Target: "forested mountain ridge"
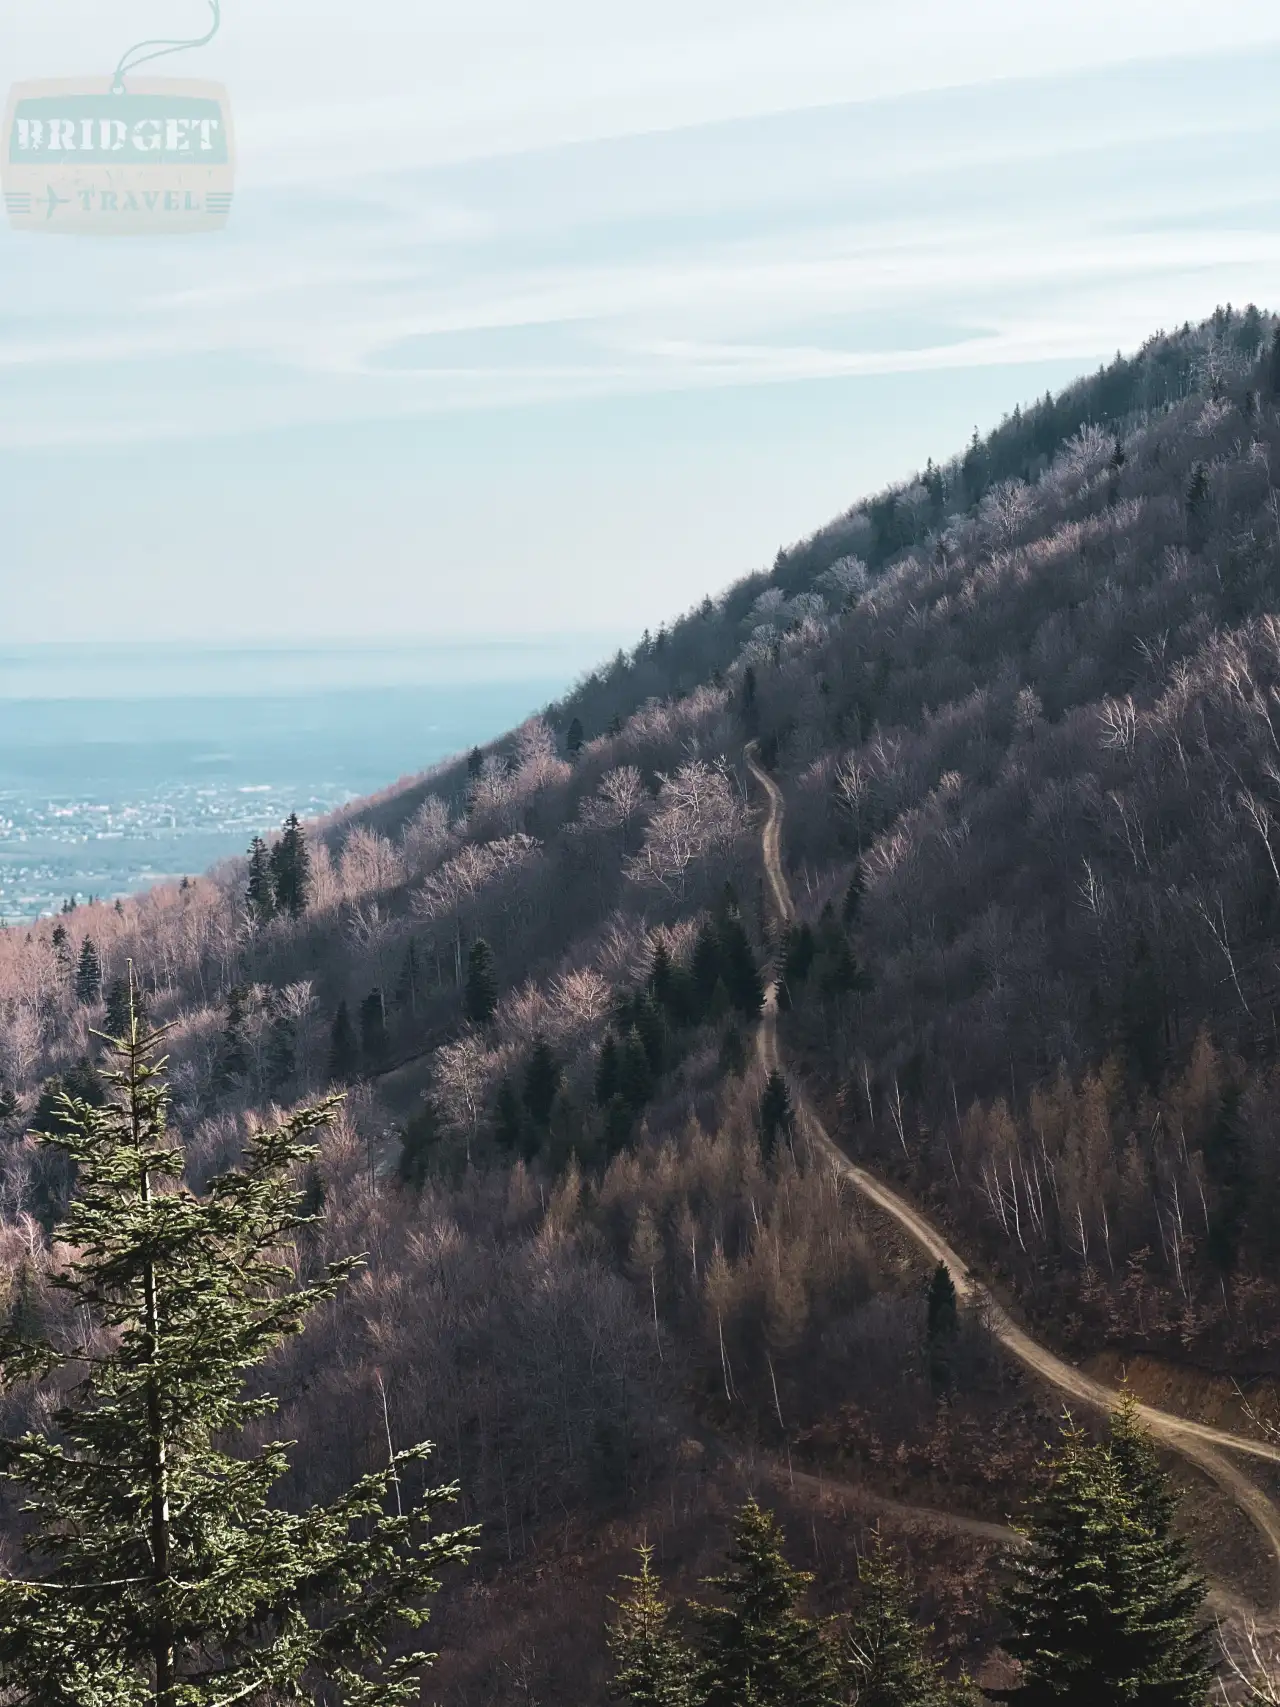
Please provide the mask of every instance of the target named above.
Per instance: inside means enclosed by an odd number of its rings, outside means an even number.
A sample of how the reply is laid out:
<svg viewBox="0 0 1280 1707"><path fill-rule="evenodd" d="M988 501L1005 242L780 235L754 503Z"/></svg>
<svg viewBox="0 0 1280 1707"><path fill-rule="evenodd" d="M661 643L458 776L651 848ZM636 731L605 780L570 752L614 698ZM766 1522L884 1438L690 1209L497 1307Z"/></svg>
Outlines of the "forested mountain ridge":
<svg viewBox="0 0 1280 1707"><path fill-rule="evenodd" d="M568 1514L636 1510L674 1475L706 1425L841 1439L855 1458L897 1439L912 1464L945 1453L988 1498L1036 1424L1004 1418L1010 1458L978 1435L991 1354L975 1341L961 1359L974 1397L938 1413L936 1365L919 1360L919 1299L879 1257L831 1176L788 1148L789 1116L749 1071L747 1039L770 965L782 975L784 1038L826 1100L844 1146L919 1197L1076 1353L1147 1346L1254 1375L1280 1346L1280 1152L1274 1144L1280 808L1280 344L1271 319L1225 310L1011 419L960 457L856 508L714 603L644 641L508 739L211 876L115 907L90 907L0 940L7 1104L0 1244L15 1307L50 1309L48 1227L68 1189L23 1137L54 1074L93 1088L95 1040L132 958L154 1017L170 1024L175 1090L197 1172L219 1165L259 1112L339 1081L352 1095L313 1185L329 1216L315 1248L369 1249L373 1262L352 1303L288 1353L292 1403L324 1419L325 1448L298 1473L297 1498L317 1496L377 1453L384 1383L395 1433L436 1436L501 1559L516 1560ZM785 940L768 931L742 748L755 739L787 798L786 858L802 918Z"/></svg>

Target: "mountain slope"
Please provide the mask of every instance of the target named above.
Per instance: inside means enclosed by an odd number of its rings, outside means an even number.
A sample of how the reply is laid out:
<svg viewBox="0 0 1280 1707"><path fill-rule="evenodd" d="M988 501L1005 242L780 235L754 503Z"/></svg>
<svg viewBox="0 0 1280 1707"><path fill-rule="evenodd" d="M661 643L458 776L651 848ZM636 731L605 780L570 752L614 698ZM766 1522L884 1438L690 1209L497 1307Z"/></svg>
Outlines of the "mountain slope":
<svg viewBox="0 0 1280 1707"><path fill-rule="evenodd" d="M44 1081L93 1056L104 1007L74 976L88 936L111 983L132 957L170 1034L177 1102L198 1178L220 1163L261 1109L348 1078L352 1094L315 1182L329 1212L315 1250L368 1249L374 1260L353 1301L287 1354L287 1425L323 1437L291 1492L305 1501L377 1454L384 1381L396 1438L432 1434L491 1535L496 1572L580 1523L645 1510L726 1432L792 1448L837 1434L846 1462L928 1464L929 1494L998 1520L1047 1420L975 1324L943 1412L922 1358L918 1275L852 1218L838 1179L786 1144L785 1113L769 1114L746 1050L765 970L781 973L780 1037L846 1152L938 1221L1053 1343L1076 1354L1144 1346L1246 1377L1270 1373L1280 1341L1280 1149L1275 1145L1280 856L1280 363L1271 320L1223 311L1015 417L954 461L856 507L775 564L616 660L510 738L310 829L312 886L299 917L254 911L243 867L0 937L7 1080L13 1098L0 1173L0 1261L17 1296L54 1309L44 1239L68 1182L43 1174L23 1137ZM786 801L785 863L797 915L785 937L774 931L742 750L755 740ZM475 941L490 945L497 1012L466 1000Z"/></svg>

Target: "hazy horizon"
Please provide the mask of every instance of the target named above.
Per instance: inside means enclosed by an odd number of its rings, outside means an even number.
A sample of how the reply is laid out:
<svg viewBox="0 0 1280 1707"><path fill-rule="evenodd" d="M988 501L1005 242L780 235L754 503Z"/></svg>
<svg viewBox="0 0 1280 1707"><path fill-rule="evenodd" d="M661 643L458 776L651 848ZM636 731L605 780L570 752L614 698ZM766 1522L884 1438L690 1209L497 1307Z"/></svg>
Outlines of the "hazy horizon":
<svg viewBox="0 0 1280 1707"><path fill-rule="evenodd" d="M0 921L30 920L57 910L67 898L122 896L243 853L251 837L278 827L290 810L316 817L498 735L534 713L600 659L593 644L564 640L471 646L360 645L68 644L0 645Z"/></svg>

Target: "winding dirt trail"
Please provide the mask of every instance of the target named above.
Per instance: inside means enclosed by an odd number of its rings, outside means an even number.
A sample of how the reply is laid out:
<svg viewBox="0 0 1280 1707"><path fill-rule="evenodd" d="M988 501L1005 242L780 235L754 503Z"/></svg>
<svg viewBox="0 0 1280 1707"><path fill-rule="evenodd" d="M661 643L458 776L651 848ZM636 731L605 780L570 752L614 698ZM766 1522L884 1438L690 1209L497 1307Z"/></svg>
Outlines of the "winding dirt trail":
<svg viewBox="0 0 1280 1707"><path fill-rule="evenodd" d="M1016 1322L934 1226L907 1199L843 1155L798 1087L792 1086L797 1116L811 1143L858 1193L894 1220L933 1261L947 1264L961 1302L980 1310L995 1339L1030 1372L1071 1399L1097 1409L1112 1410L1120 1395L1117 1390L1090 1377L1029 1336ZM1280 1465L1280 1446L1205 1425L1141 1403L1139 1413L1151 1435L1205 1473L1241 1508L1265 1540L1274 1562L1273 1617L1280 1622L1280 1508L1225 1453L1236 1453ZM746 764L768 799L768 811L762 834L765 874L778 916L785 925L796 915L780 853L785 806L780 788L759 762L754 743L746 749ZM771 987L757 1036L757 1054L766 1071L779 1067L776 992Z"/></svg>

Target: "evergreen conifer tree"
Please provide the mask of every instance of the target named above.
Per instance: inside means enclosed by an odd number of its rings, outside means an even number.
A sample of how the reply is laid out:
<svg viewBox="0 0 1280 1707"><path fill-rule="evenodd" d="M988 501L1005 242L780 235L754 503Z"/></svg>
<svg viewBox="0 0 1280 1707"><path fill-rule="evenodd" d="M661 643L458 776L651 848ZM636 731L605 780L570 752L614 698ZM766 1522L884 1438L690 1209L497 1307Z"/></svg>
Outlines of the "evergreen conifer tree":
<svg viewBox="0 0 1280 1707"><path fill-rule="evenodd" d="M825 1707L836 1699L831 1659L818 1626L799 1611L800 1600L811 1578L790 1568L782 1551L783 1537L774 1518L751 1499L736 1516L727 1570L706 1584L720 1592L728 1604L695 1608L701 1634L701 1662L697 1689L702 1707L740 1707L748 1699L763 1707Z"/></svg>
<svg viewBox="0 0 1280 1707"><path fill-rule="evenodd" d="M498 1092L495 1104L494 1136L499 1149L508 1156L519 1156L524 1150L524 1112L520 1097L515 1085L510 1078L504 1078Z"/></svg>
<svg viewBox="0 0 1280 1707"><path fill-rule="evenodd" d="M206 1707L339 1692L347 1707L416 1702L427 1654L387 1652L400 1626L419 1627L440 1566L470 1552L474 1531L430 1535L426 1525L453 1489L430 1490L410 1514L387 1516L387 1500L429 1449L412 1447L326 1508L291 1514L273 1496L289 1458L279 1442L234 1457L227 1445L276 1409L248 1377L282 1340L301 1330L311 1309L336 1296L358 1260L334 1262L310 1285L299 1285L279 1254L305 1227L292 1175L314 1153L306 1142L331 1116L332 1104L300 1112L279 1128L252 1131L241 1169L213 1180L203 1197L181 1188L184 1156L168 1132L159 1034L147 1034L134 1011L115 1057L106 1107L68 1101L61 1131L38 1141L58 1147L76 1167L79 1187L59 1236L76 1254L58 1280L69 1304L56 1336L0 1336L0 1365L6 1385L57 1377L61 1401L51 1429L7 1443L2 1474L25 1501L27 1569L0 1579L0 1689L13 1707Z"/></svg>
<svg viewBox="0 0 1280 1707"><path fill-rule="evenodd" d="M304 832L295 811L286 820L281 838L271 851L270 864L277 910L295 919L300 918L306 910L311 891L310 857Z"/></svg>
<svg viewBox="0 0 1280 1707"><path fill-rule="evenodd" d="M722 1073L736 1077L740 1076L746 1069L748 1058L747 1044L741 1029L736 1023L730 1023L725 1029L719 1053L719 1065Z"/></svg>
<svg viewBox="0 0 1280 1707"><path fill-rule="evenodd" d="M484 756L482 751L478 746L472 748L468 756L468 772L470 779L474 781L479 778L483 770Z"/></svg>
<svg viewBox="0 0 1280 1707"><path fill-rule="evenodd" d="M793 1110L786 1081L779 1069L775 1068L769 1074L761 1099L760 1112L760 1127L762 1152L766 1160L771 1160L776 1153L779 1136L790 1138L793 1122Z"/></svg>
<svg viewBox="0 0 1280 1707"><path fill-rule="evenodd" d="M740 703L743 725L749 735L755 735L759 725L756 670L749 664L744 671L742 681Z"/></svg>
<svg viewBox="0 0 1280 1707"><path fill-rule="evenodd" d="M426 1181L431 1160L440 1138L440 1122L433 1100L427 1095L419 1108L406 1124L401 1133L401 1150L398 1166L398 1174L402 1183L420 1192Z"/></svg>
<svg viewBox="0 0 1280 1707"><path fill-rule="evenodd" d="M1004 1644L1023 1665L1023 1685L1006 1697L1028 1707L1202 1707L1211 1679L1207 1639L1200 1621L1205 1585L1189 1571L1184 1546L1167 1532L1171 1510L1159 1489L1159 1469L1146 1453L1132 1414L1117 1418L1114 1442L1094 1446L1067 1420L1060 1445L1047 1464L1048 1482L1032 1503L1026 1549L1013 1560L1014 1578L1005 1606L1014 1631Z"/></svg>
<svg viewBox="0 0 1280 1707"><path fill-rule="evenodd" d="M655 947L649 982L649 991L656 1006L673 1026L681 1026L699 1017L699 1004L691 974L673 960L665 942L660 941Z"/></svg>
<svg viewBox="0 0 1280 1707"><path fill-rule="evenodd" d="M35 1342L44 1332L47 1314L32 1259L29 1255L24 1255L19 1263L12 1286L6 1333L21 1343Z"/></svg>
<svg viewBox="0 0 1280 1707"><path fill-rule="evenodd" d="M277 1010L272 1014L269 1025L266 1056L266 1079L271 1094L278 1096L285 1095L293 1082L297 1068L297 1038L294 1024L287 1013Z"/></svg>
<svg viewBox="0 0 1280 1707"><path fill-rule="evenodd" d="M60 920L54 927L51 937L51 942L60 979L64 981L72 976L74 964L69 935L64 924Z"/></svg>
<svg viewBox="0 0 1280 1707"><path fill-rule="evenodd" d="M273 872L271 853L262 837L256 836L252 841L249 853L246 892L246 904L250 917L259 924L267 923L274 915L276 910L276 884Z"/></svg>
<svg viewBox="0 0 1280 1707"><path fill-rule="evenodd" d="M360 1008L360 1023L361 1045L364 1063L369 1068L376 1068L385 1064L389 1051L389 1040L386 1022L385 1004L382 990L376 987L362 1002Z"/></svg>
<svg viewBox="0 0 1280 1707"><path fill-rule="evenodd" d="M492 951L485 939L477 939L470 949L464 993L464 1008L467 1018L475 1025L487 1025L493 1020L498 1000L498 988Z"/></svg>
<svg viewBox="0 0 1280 1707"><path fill-rule="evenodd" d="M1199 460L1193 464L1186 492L1185 503L1188 526L1188 536L1193 546L1198 549L1203 545L1205 536L1205 520L1209 506L1211 487L1208 466Z"/></svg>
<svg viewBox="0 0 1280 1707"><path fill-rule="evenodd" d="M865 890L865 872L860 860L845 894L841 912L842 921L846 928L852 927L859 915Z"/></svg>
<svg viewBox="0 0 1280 1707"><path fill-rule="evenodd" d="M329 1082L337 1084L348 1084L358 1076L360 1068L360 1046L347 1004L344 998L339 1003L332 1028L328 1070Z"/></svg>
<svg viewBox="0 0 1280 1707"><path fill-rule="evenodd" d="M905 1583L879 1531L875 1531L869 1553L858 1562L860 1598L842 1643L840 1661L841 1680L853 1707L946 1707L959 1698L947 1689L940 1670L926 1652L926 1633L911 1616Z"/></svg>
<svg viewBox="0 0 1280 1707"><path fill-rule="evenodd" d="M523 1089L524 1107L535 1126L544 1130L549 1126L552 1108L561 1082L561 1069L545 1037L540 1034L535 1037L531 1054L526 1067Z"/></svg>
<svg viewBox="0 0 1280 1707"><path fill-rule="evenodd" d="M649 994L645 991L637 997L632 1008L634 1028L644 1047L654 1077L661 1073L665 1061L667 1036L662 1014Z"/></svg>
<svg viewBox="0 0 1280 1707"><path fill-rule="evenodd" d="M1280 325L1277 325L1273 333L1269 359L1269 382L1271 394L1275 398L1280 399Z"/></svg>
<svg viewBox="0 0 1280 1707"><path fill-rule="evenodd" d="M247 1015L248 993L244 987L238 985L232 987L227 996L227 1012L220 1046L217 1075L225 1081L234 1081L243 1077L249 1065L244 1030Z"/></svg>
<svg viewBox="0 0 1280 1707"><path fill-rule="evenodd" d="M739 913L734 908L722 921L719 933L720 971L733 1006L747 1018L757 1018L763 1006L764 998L763 980Z"/></svg>
<svg viewBox="0 0 1280 1707"><path fill-rule="evenodd" d="M407 1010L412 1017L417 1018L418 999L422 982L422 971L420 957L415 940L411 938L407 947L396 991L397 1002L402 1010Z"/></svg>
<svg viewBox="0 0 1280 1707"><path fill-rule="evenodd" d="M114 1040L128 1036L132 1016L137 1015L140 1024L146 1024L146 1004L142 993L135 983L130 972L130 977L120 977L113 980L106 991L106 1006L103 1024L103 1032L108 1039Z"/></svg>
<svg viewBox="0 0 1280 1707"><path fill-rule="evenodd" d="M1186 1541L1173 1531L1178 1503L1148 1433L1141 1426L1136 1397L1125 1388L1111 1418L1108 1449L1133 1512L1150 1539L1134 1561L1134 1597L1149 1656L1152 1702L1183 1704L1200 1698L1195 1691L1206 1689L1211 1679L1210 1640L1203 1616L1207 1586L1194 1567Z"/></svg>
<svg viewBox="0 0 1280 1707"><path fill-rule="evenodd" d="M817 962L816 973L819 986L825 999L830 1000L850 993L858 987L859 980L857 964L845 929L837 917L833 906L829 903L823 908L816 935Z"/></svg>
<svg viewBox="0 0 1280 1707"><path fill-rule="evenodd" d="M605 1107L620 1090L620 1054L614 1034L609 1030L602 1041L595 1077L595 1095L598 1106Z"/></svg>
<svg viewBox="0 0 1280 1707"><path fill-rule="evenodd" d="M798 994L799 988L808 977L817 953L817 942L812 928L807 921L802 921L790 929L787 935L782 968L783 978L794 996Z"/></svg>
<svg viewBox="0 0 1280 1707"><path fill-rule="evenodd" d="M945 1393L951 1387L954 1349L959 1330L958 1300L955 1286L946 1263L939 1262L931 1277L926 1297L926 1350L931 1383L936 1393Z"/></svg>
<svg viewBox="0 0 1280 1707"><path fill-rule="evenodd" d="M101 998L102 988L102 969L96 946L90 938L85 937L77 965L75 980L75 991L77 1000L82 1007L94 1007Z"/></svg>
<svg viewBox="0 0 1280 1707"><path fill-rule="evenodd" d="M696 1707L693 1655L674 1628L673 1610L664 1598L652 1568L652 1548L639 1548L640 1573L622 1579L632 1590L624 1599L613 1601L618 1613L605 1635L613 1665L611 1696L625 1707Z"/></svg>
<svg viewBox="0 0 1280 1707"><path fill-rule="evenodd" d="M627 1107L637 1113L651 1100L654 1090L654 1077L648 1051L634 1026L624 1040L620 1058L618 1092Z"/></svg>
<svg viewBox="0 0 1280 1707"><path fill-rule="evenodd" d="M721 975L721 960L718 934L709 920L702 927L697 938L691 964L691 974L696 1015L699 1020L705 1020L711 1009L715 990Z"/></svg>
<svg viewBox="0 0 1280 1707"><path fill-rule="evenodd" d="M32 1123L37 1132L64 1136L69 1129L66 1112L69 1098L101 1108L107 1097L107 1085L91 1061L83 1059L60 1076L52 1078L43 1086ZM75 1184L75 1167L62 1150L51 1144L37 1147L28 1197L31 1211L48 1237L64 1213Z"/></svg>
<svg viewBox="0 0 1280 1707"><path fill-rule="evenodd" d="M585 732L580 718L575 715L571 720L566 731L566 748L571 760L576 760L585 742Z"/></svg>
<svg viewBox="0 0 1280 1707"><path fill-rule="evenodd" d="M649 985L654 1001L664 1009L669 1007L672 999L673 976L674 970L670 952L665 942L661 940L655 946L651 966Z"/></svg>

